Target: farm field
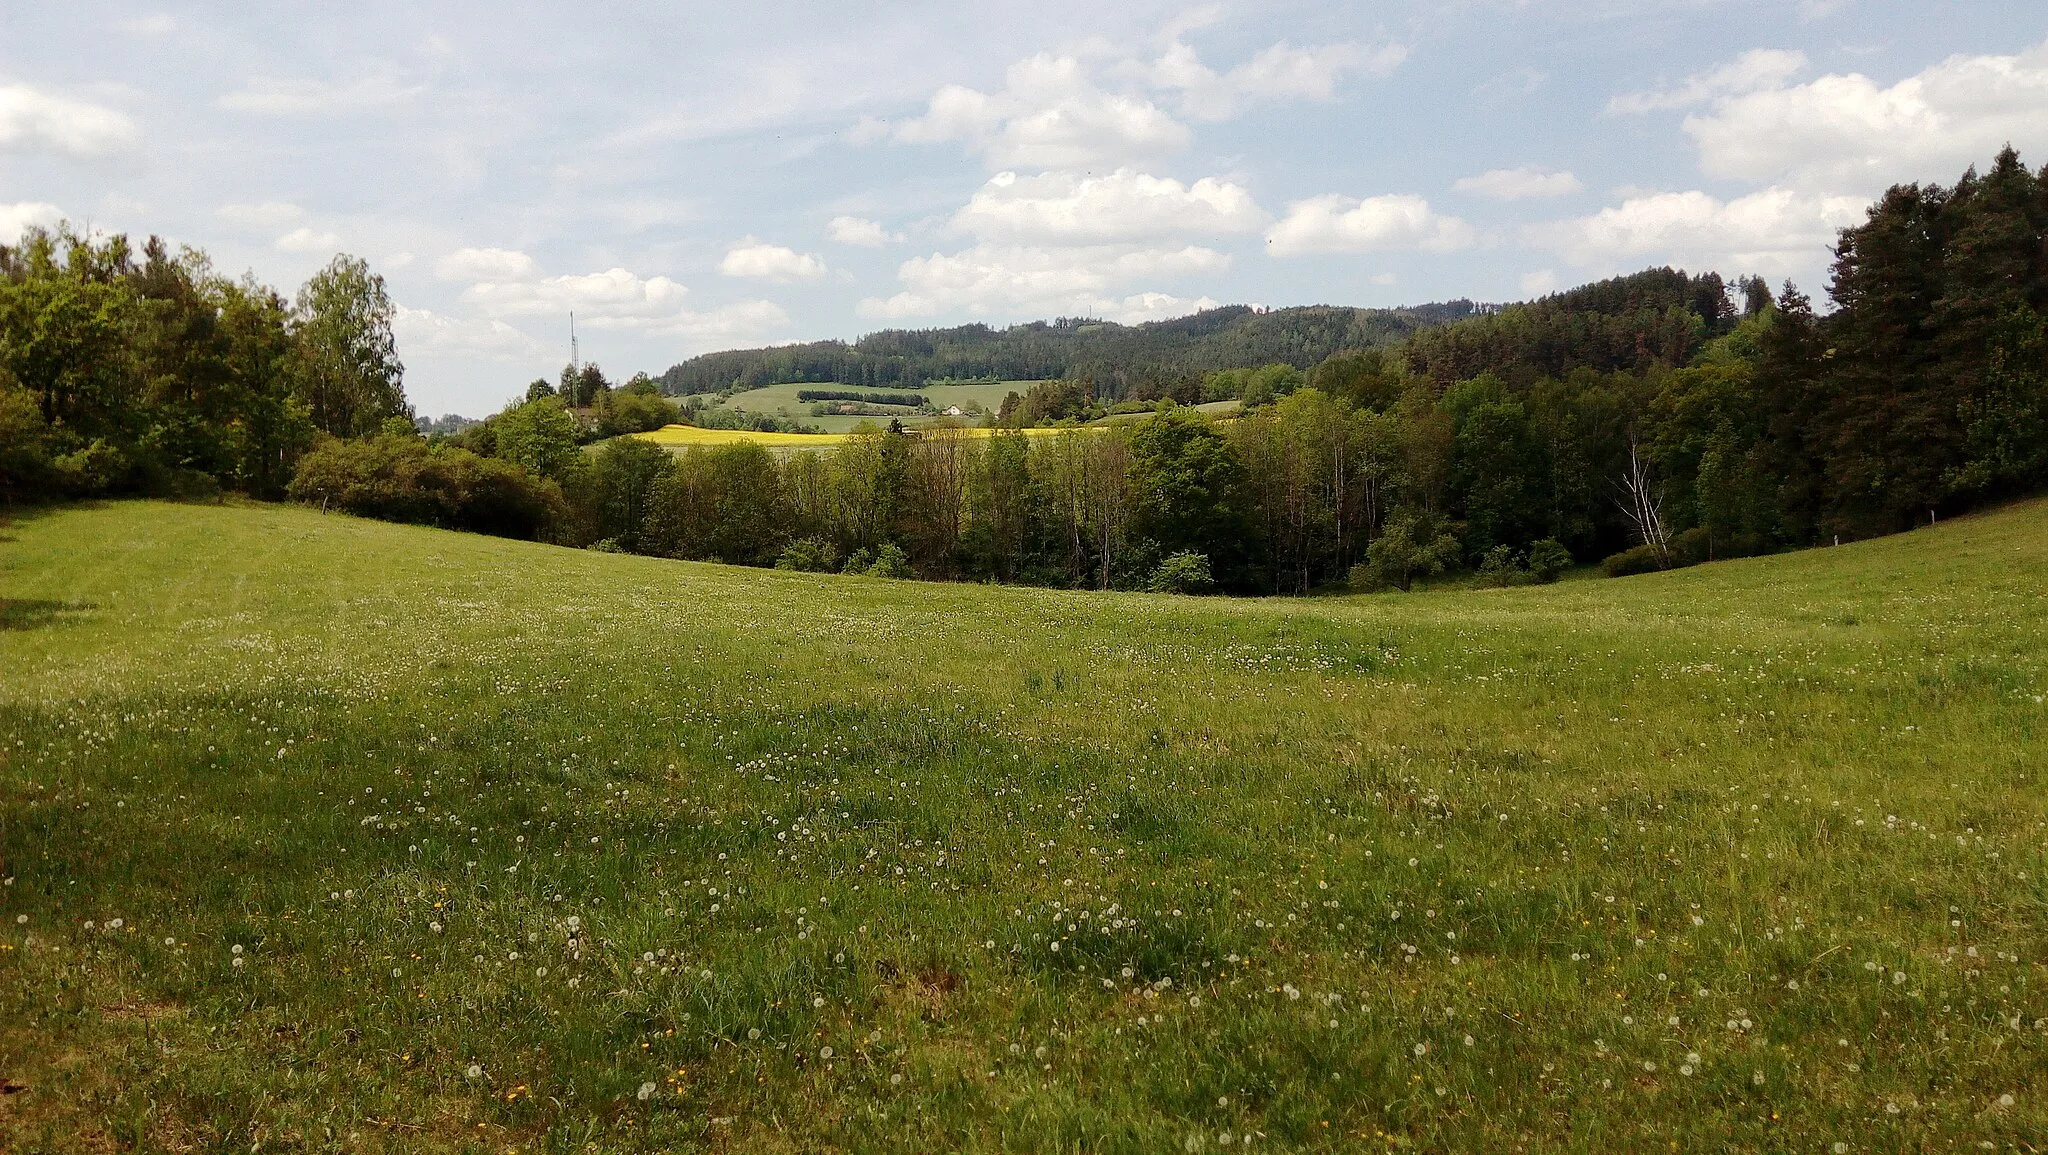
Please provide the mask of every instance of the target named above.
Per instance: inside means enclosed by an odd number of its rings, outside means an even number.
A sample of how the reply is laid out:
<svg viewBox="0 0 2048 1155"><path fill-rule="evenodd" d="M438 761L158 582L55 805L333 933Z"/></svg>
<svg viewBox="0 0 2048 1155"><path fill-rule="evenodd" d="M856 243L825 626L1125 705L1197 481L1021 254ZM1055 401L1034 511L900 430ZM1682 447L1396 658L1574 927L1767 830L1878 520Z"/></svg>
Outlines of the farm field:
<svg viewBox="0 0 2048 1155"><path fill-rule="evenodd" d="M1007 392L1023 392L1036 382L1021 381L986 384L863 387L823 383L800 383L769 386L737 393L717 408L759 414L784 416L831 433L849 433L865 420L886 424L889 417L813 416L810 412L812 403L799 400L798 393L805 390L827 390L921 394L942 411L948 407L978 405L991 412L999 408ZM900 419L910 427L931 420L914 409L904 408Z"/></svg>
<svg viewBox="0 0 2048 1155"><path fill-rule="evenodd" d="M0 1151L1648 1151L2035 1151L2048 1135L2048 796L2039 779L2048 671L2048 505L2037 502L1884 540L1637 578L1508 590L1258 601L1045 591L794 574L581 552L268 506L128 502L18 514L0 529L0 1081Z"/></svg>
<svg viewBox="0 0 2048 1155"><path fill-rule="evenodd" d="M712 447L741 443L754 443L775 451L790 451L808 449L830 449L846 442L850 435L845 433L812 434L713 429L684 425L670 425L648 433L633 435L674 450L698 446ZM1027 437L1051 436L1070 430L1049 427L1021 429ZM995 431L984 427L967 427L961 431L971 437L991 437ZM869 424L881 424L876 418L862 418Z"/></svg>

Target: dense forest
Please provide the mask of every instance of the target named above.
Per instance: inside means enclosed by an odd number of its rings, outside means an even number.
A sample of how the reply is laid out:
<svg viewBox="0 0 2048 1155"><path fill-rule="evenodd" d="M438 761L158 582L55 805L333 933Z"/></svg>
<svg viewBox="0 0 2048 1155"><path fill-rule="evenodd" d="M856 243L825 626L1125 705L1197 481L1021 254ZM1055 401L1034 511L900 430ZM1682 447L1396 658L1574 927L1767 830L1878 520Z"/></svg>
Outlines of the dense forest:
<svg viewBox="0 0 2048 1155"><path fill-rule="evenodd" d="M1260 311L1243 305L1219 308L1176 319L1131 326L1079 318L1015 325L999 331L981 323L950 329L877 331L851 344L835 341L706 354L672 367L658 379L665 394L691 395L790 383L917 387L929 382L965 379L1012 380L1091 379L1117 400L1146 385L1197 379L1216 370L1282 363L1305 369L1338 352L1395 344L1415 332L1474 314L1480 308L1466 301L1390 310L1313 306Z"/></svg>
<svg viewBox="0 0 2048 1155"><path fill-rule="evenodd" d="M383 286L361 263L340 257L289 301L272 289L215 275L199 253L37 232L0 253L0 486L10 499L52 494L248 492L383 517L649 554L797 568L1115 588L1300 592L1337 584L1377 589L1463 569L1501 583L1548 579L1577 560L1620 574L1892 532L2048 485L2048 181L2009 151L1953 186L1896 186L1838 241L1828 314L1794 287L1656 269L1500 309L1219 311L1133 329L1085 323L874 336L859 343L720 355L615 387L593 366L566 371L484 422L423 437L405 405ZM819 380L861 385L976 375L1058 375L1011 399L985 428L871 429L828 451L776 454L751 443L675 454L627 434L683 416L666 397L680 371L778 374L802 360L820 350ZM1243 401L1240 416L1212 420L1185 402L1222 397Z"/></svg>

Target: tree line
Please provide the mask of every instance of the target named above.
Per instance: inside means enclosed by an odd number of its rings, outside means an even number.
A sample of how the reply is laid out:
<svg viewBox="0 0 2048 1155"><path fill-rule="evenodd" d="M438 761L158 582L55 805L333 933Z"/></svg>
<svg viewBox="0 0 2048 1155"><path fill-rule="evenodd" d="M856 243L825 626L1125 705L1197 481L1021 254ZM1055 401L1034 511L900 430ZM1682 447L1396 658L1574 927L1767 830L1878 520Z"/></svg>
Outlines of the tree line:
<svg viewBox="0 0 2048 1155"><path fill-rule="evenodd" d="M1283 362L1304 370L1339 351L1394 344L1423 329L1471 315L1480 308L1467 300L1399 309L1364 309L1318 306L1265 310L1233 305L1175 319L1132 326L1086 318L1065 318L1014 325L1000 330L979 323L948 329L879 331L851 343L832 341L706 354L671 367L659 379L663 392L678 396L743 390L774 384L803 383L865 387L915 387L948 381L1092 378L1116 401L1148 385L1159 392L1217 370Z"/></svg>
<svg viewBox="0 0 2048 1155"><path fill-rule="evenodd" d="M1897 186L1839 238L1828 314L1794 287L1656 269L1350 346L1300 365L1284 358L1186 373L1206 339L1262 314L1187 318L1172 370L1141 379L1072 372L1014 395L984 427L868 428L828 452L776 453L748 444L674 454L626 434L688 417L645 375L613 387L594 366L573 367L479 424L422 437L405 407L382 284L359 263L340 257L292 298L216 276L196 252L36 233L0 258L0 483L10 492L114 492L210 485L366 514L600 548L738 563L1083 587L1298 592L1336 585L1403 588L1434 574L1467 569L1500 583L1548 579L1576 561L1627 573L1886 533L2042 488L2048 477L2048 184L2010 152L1953 185ZM1237 416L1212 419L1192 403L1228 397L1243 403Z"/></svg>
<svg viewBox="0 0 2048 1155"><path fill-rule="evenodd" d="M411 427L390 323L394 311L382 281L360 261L339 256L290 298L249 278L231 279L216 272L203 253L151 239L137 253L124 236L95 240L66 231L30 230L17 246L0 245L0 492L7 495L238 491L265 498L284 497L298 460L319 437L360 438L393 419Z"/></svg>

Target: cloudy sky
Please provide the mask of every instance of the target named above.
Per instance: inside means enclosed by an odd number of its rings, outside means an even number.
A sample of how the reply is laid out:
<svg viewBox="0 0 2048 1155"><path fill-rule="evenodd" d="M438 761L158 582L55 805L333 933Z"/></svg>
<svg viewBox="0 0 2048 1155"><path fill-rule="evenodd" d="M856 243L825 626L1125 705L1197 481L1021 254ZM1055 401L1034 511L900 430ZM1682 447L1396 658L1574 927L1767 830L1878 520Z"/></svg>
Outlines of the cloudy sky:
<svg viewBox="0 0 2048 1155"><path fill-rule="evenodd" d="M1465 296L1498 302L1658 263L1794 278L1820 296L1831 233L1895 180L1951 180L2010 141L2036 164L2048 158L2048 12L2013 0L1369 0L1198 4L1095 0L558 4L361 0L348 4L146 5L0 0L0 234L62 219L204 247L222 269L293 287L339 250L368 257L398 300L408 390L422 412L482 414L567 359L568 313L575 310L584 353L618 377L712 349L930 325L1088 314L1130 322L1182 314L1214 303L1391 305Z"/></svg>

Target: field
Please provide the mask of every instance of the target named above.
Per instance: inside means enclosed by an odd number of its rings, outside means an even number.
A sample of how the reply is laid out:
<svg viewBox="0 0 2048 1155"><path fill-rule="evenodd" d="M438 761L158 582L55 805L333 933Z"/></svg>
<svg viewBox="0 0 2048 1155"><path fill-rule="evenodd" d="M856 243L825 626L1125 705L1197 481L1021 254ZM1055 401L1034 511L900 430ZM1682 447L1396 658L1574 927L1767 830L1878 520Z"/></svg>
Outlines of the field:
<svg viewBox="0 0 2048 1155"><path fill-rule="evenodd" d="M128 503L20 515L0 536L0 1093L0 1151L478 1151L2037 1151L2048 1138L2048 798L2038 775L2048 678L2048 505L2031 504L1880 541L1639 578L1510 590L1253 602L1057 592L791 574L585 553L271 507Z"/></svg>
<svg viewBox="0 0 2048 1155"><path fill-rule="evenodd" d="M942 411L951 405L966 408L972 403L992 412L999 408L1007 392L1023 393L1035 382L1016 381L986 384L863 387L825 383L802 383L768 386L736 393L719 408L758 414L784 416L831 433L849 433L864 420L886 424L888 417L811 416L811 403L799 400L797 394L804 390L825 390L921 394ZM906 407L899 418L912 427L932 419Z"/></svg>
<svg viewBox="0 0 2048 1155"><path fill-rule="evenodd" d="M700 446L712 447L748 442L759 444L772 450L830 449L846 442L850 435L845 433L810 434L711 429L684 425L670 425L648 433L634 435L674 450ZM1049 436L1067 431L1059 428L1028 428L1021 431L1027 436ZM984 427L968 427L962 431L970 437L991 437L995 431ZM863 418L869 424L881 424L877 419Z"/></svg>

